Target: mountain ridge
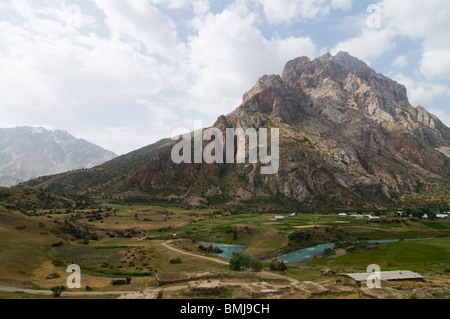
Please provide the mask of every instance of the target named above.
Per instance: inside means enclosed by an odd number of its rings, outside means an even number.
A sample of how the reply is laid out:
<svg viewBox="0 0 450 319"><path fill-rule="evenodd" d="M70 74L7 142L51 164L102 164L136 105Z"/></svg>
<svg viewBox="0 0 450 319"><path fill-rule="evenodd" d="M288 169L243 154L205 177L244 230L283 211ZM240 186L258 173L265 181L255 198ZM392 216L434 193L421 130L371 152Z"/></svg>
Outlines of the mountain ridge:
<svg viewBox="0 0 450 319"><path fill-rule="evenodd" d="M143 165L133 172L137 165L127 171L123 170L120 178L115 179L116 187L108 187L107 196L140 196L173 201L192 205L215 204L232 206L273 199L277 201L292 201L305 208L351 207L365 205L369 207L385 207L389 204L396 205L405 196L419 196L423 194L448 194L450 181L450 130L435 116L430 114L422 107L413 108L408 100L406 87L375 71L362 61L343 51L334 56L328 54L313 60L306 57L300 57L287 63L282 75L264 75L243 97L242 104L230 114L220 116L214 126L225 132L226 128L280 128L280 170L276 175L264 176L258 173L261 164L174 164L170 159L170 150L175 142L166 140L149 147L151 155L142 161ZM53 191L68 189L68 179L62 176L41 183L34 181L33 186L44 186ZM127 162L126 158L123 163L116 162L116 168ZM93 186L97 193L103 188ZM89 188L79 191L89 192Z"/></svg>
<svg viewBox="0 0 450 319"><path fill-rule="evenodd" d="M35 127L22 126L13 128L0 128L0 186L11 186L44 175L50 175L83 168L91 168L116 157L117 155L83 139L78 139L66 131L60 130L49 130L42 127Z"/></svg>

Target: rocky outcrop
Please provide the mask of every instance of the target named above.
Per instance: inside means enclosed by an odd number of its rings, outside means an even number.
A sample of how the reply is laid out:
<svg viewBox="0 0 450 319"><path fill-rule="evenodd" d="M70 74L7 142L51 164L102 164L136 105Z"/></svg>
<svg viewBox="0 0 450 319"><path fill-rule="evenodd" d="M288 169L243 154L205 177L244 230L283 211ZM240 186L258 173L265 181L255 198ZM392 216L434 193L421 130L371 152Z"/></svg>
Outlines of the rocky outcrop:
<svg viewBox="0 0 450 319"><path fill-rule="evenodd" d="M336 275L336 272L334 270L327 268L325 268L321 270L321 275L324 276L329 276Z"/></svg>
<svg viewBox="0 0 450 319"><path fill-rule="evenodd" d="M199 245L199 249L207 253L218 254L223 253L223 252L220 248L215 246L211 243L201 243L203 244Z"/></svg>
<svg viewBox="0 0 450 319"><path fill-rule="evenodd" d="M271 261L270 268L271 270L280 271L286 271L287 269L287 267L283 260L274 257Z"/></svg>
<svg viewBox="0 0 450 319"><path fill-rule="evenodd" d="M49 280L56 279L62 277L57 273L52 273L45 277L45 279Z"/></svg>
<svg viewBox="0 0 450 319"><path fill-rule="evenodd" d="M66 229L69 233L78 238L86 238L91 235L90 234L89 230L84 226L80 225L79 223L75 221L70 219L66 219L64 223Z"/></svg>

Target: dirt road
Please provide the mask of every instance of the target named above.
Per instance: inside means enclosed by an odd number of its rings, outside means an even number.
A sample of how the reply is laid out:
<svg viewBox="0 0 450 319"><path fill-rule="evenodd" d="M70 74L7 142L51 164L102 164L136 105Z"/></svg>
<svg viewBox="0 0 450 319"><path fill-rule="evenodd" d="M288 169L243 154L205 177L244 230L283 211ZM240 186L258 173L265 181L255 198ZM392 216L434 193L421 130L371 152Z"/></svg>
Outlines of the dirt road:
<svg viewBox="0 0 450 319"><path fill-rule="evenodd" d="M123 295L136 293L136 291L95 291L91 292L83 291L78 292L64 292L60 295L63 297L74 297L97 296L107 296L116 295L121 296ZM165 248L181 254L191 256L200 259L206 260L220 264L225 265L229 265L229 261L222 260L215 258L203 256L196 254L191 253L175 248L169 245L174 241L169 241L162 243ZM36 295L52 296L52 291L48 290L39 290L16 287L4 286L0 286L0 292L6 292L13 293L18 292ZM292 283L298 283L299 281L284 275L274 273L265 271L259 272L262 277L269 279L280 279L289 281ZM177 290L186 289L188 285L179 286L170 287L164 288L172 291ZM242 283L227 283L227 285L242 285Z"/></svg>

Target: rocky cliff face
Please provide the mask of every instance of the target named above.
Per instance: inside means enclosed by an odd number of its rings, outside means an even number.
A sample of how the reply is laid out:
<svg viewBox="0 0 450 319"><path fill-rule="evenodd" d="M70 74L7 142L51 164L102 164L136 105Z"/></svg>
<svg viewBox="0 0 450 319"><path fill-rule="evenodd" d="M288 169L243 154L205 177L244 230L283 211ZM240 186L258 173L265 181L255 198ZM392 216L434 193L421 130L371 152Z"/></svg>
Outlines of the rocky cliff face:
<svg viewBox="0 0 450 319"><path fill-rule="evenodd" d="M196 198L205 203L211 198L219 195L230 203L235 203L252 197L282 195L300 202L310 202L322 196L351 205L366 195L393 199L402 194L415 194L428 189L445 191L450 179L449 157L444 152L450 145L450 130L435 117L421 107L415 108L409 104L406 87L376 72L364 63L346 53L340 53L335 56L325 55L312 61L304 56L287 63L282 76L266 75L259 79L254 87L244 95L242 104L231 114L220 117L215 125L225 133L225 128L280 128L280 169L277 175L260 175L259 170L260 164L172 164L168 150L126 180L118 190L123 191L133 189L186 200Z"/></svg>
<svg viewBox="0 0 450 319"><path fill-rule="evenodd" d="M260 170L261 164L175 164L171 159L171 149L174 143L167 144L145 165L119 183L115 195L151 196L193 204L223 204L234 205L250 201L254 203L273 200L280 204L280 198L289 199L312 209L319 206L325 209L335 204L341 207L380 207L383 203L399 201L406 195L414 196L422 194L445 194L449 192L450 174L450 130L437 118L421 107L414 108L408 101L406 87L376 72L360 60L343 52L333 56L328 54L312 61L305 57L298 58L287 63L282 75L265 75L244 95L242 104L231 114L220 116L214 126L225 134L227 128L280 128L280 165L277 175L261 175Z"/></svg>

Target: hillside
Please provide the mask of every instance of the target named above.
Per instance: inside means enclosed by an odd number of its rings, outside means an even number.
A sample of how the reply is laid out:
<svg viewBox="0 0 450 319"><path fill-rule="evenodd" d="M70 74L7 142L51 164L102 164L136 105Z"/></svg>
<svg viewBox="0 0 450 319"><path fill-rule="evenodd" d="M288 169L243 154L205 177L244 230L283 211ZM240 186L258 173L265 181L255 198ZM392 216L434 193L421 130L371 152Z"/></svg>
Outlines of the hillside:
<svg viewBox="0 0 450 319"><path fill-rule="evenodd" d="M56 174L73 170L85 168L91 168L114 158L115 154L98 146L81 139L77 139L66 131L56 130L53 131L42 128L26 127L17 127L15 128L0 128L0 186L12 186L39 176Z"/></svg>
<svg viewBox="0 0 450 319"><path fill-rule="evenodd" d="M191 205L243 205L259 208L263 204L298 208L308 210L328 210L355 207L380 208L401 206L402 201L427 197L448 203L450 184L450 129L422 107L415 108L409 103L405 87L375 71L356 58L342 52L334 56L327 54L313 61L303 56L287 63L282 75L264 75L244 96L242 104L233 112L226 116L220 116L214 127L221 129L225 135L226 128L280 128L280 168L276 175L262 175L260 171L261 163L251 164L175 164L171 159L171 140L150 146L144 152L153 155L140 157L135 152L97 168L33 181L27 184L54 192L102 194L108 196L130 196L163 199Z"/></svg>
<svg viewBox="0 0 450 319"><path fill-rule="evenodd" d="M114 193L117 187L122 181L151 160L155 154L173 142L169 139L166 139L151 145L114 159L91 169L80 170L49 176L43 176L25 183L19 187L28 186L36 188L42 188L50 192L64 194L93 195L91 194L110 196Z"/></svg>

